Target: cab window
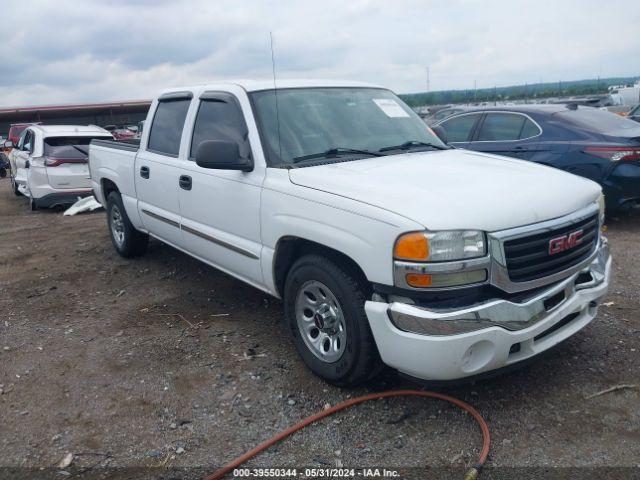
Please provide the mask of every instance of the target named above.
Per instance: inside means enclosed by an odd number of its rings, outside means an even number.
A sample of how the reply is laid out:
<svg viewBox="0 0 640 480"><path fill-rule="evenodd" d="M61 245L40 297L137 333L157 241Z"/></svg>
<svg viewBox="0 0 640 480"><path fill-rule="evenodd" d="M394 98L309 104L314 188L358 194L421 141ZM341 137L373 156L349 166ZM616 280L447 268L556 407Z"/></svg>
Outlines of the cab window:
<svg viewBox="0 0 640 480"><path fill-rule="evenodd" d="M190 98L177 98L179 99L161 100L158 104L153 120L149 136L147 150L157 153L170 156L177 157L179 152L181 138L186 117L191 100Z"/></svg>
<svg viewBox="0 0 640 480"><path fill-rule="evenodd" d="M231 94L221 92L217 93L206 93L202 95L194 126L190 149L190 158L194 160L199 145L204 141L215 140L238 143L240 158L250 158L250 149L247 139L248 132L241 109L236 100Z"/></svg>

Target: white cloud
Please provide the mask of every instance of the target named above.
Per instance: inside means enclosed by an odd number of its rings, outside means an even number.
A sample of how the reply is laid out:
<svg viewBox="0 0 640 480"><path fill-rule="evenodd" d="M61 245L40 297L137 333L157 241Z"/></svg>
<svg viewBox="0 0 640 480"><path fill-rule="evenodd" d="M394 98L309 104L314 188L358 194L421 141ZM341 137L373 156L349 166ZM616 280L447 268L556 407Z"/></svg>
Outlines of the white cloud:
<svg viewBox="0 0 640 480"><path fill-rule="evenodd" d="M356 79L385 85L399 92L420 91L426 88L426 65L430 67L432 89L471 88L476 80L479 87L606 76L640 74L639 39L640 4L625 0L601 1L501 1L461 0L445 2L432 0L283 1L229 0L153 1L149 0L49 1L18 2L12 0L3 2L4 26L0 34L0 62L4 67L0 79L0 106L145 98L166 87L234 77L271 77L269 31L274 32L278 77L311 77Z"/></svg>

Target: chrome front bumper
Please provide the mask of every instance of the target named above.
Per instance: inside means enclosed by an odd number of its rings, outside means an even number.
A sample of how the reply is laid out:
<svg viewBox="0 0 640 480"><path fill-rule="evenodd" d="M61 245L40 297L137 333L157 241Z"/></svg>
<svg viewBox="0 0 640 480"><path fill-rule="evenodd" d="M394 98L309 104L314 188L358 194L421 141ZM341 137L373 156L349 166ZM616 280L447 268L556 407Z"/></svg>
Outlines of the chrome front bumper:
<svg viewBox="0 0 640 480"><path fill-rule="evenodd" d="M592 288L601 284L605 281L607 261L611 258L607 241L603 237L594 259L589 266L527 300L521 303L512 302L507 300L492 300L468 308L455 310L448 309L442 310L425 308L403 303L391 303L388 310L392 322L399 330L428 335L448 335L477 330L493 326L499 326L509 330L518 330L529 327L570 301L578 291Z"/></svg>
<svg viewBox="0 0 640 480"><path fill-rule="evenodd" d="M539 354L571 336L588 324L597 315L597 306L608 291L612 266L607 240L603 238L590 265L520 303L499 299L489 301L461 309L433 309L397 302L389 303L377 301L366 301L365 310L382 360L389 366L417 378L432 380L452 380L474 375L508 366Z"/></svg>

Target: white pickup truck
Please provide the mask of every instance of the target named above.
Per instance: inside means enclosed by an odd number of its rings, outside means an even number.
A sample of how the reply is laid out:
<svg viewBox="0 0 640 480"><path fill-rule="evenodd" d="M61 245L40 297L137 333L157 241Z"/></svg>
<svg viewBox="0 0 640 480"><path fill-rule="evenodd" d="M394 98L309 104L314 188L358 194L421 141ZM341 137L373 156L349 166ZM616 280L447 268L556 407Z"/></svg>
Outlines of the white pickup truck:
<svg viewBox="0 0 640 480"><path fill-rule="evenodd" d="M598 304L608 290L611 264L607 242L601 233L604 211L600 186L586 179L528 162L447 147L391 90L354 82L282 81L275 90L272 83L241 81L167 90L153 101L140 143L93 140L89 160L94 195L107 209L108 226L116 250L125 257L142 254L150 235L283 300L286 328L306 365L319 376L337 385L354 385L375 376L384 364L417 379L449 380L475 376L515 364L543 352L579 331L595 317Z"/></svg>

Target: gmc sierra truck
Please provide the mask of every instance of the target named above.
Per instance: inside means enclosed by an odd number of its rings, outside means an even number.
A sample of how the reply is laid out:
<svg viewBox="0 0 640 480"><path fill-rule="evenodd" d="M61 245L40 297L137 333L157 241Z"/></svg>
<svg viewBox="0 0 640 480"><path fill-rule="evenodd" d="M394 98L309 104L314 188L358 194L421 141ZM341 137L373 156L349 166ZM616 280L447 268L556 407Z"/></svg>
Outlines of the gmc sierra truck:
<svg viewBox="0 0 640 480"><path fill-rule="evenodd" d="M255 82L241 81L167 90L153 101L140 141L92 141L89 160L93 195L105 206L112 244L125 258L143 254L150 235L284 301L284 325L305 364L317 375L339 386L365 382L387 365L413 378L428 380L450 380L476 376L527 360L573 335L592 320L609 285L611 262L606 239L601 234L604 211L601 189L596 183L558 170L510 158L451 148L442 142L392 91L376 86L350 82L305 81Z"/></svg>

